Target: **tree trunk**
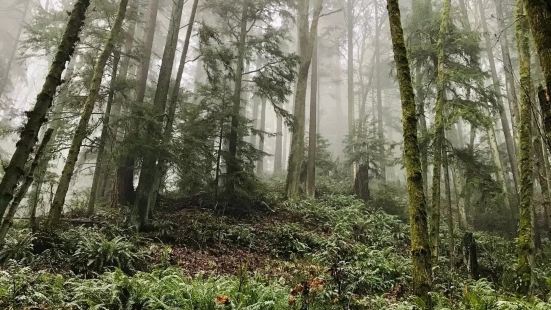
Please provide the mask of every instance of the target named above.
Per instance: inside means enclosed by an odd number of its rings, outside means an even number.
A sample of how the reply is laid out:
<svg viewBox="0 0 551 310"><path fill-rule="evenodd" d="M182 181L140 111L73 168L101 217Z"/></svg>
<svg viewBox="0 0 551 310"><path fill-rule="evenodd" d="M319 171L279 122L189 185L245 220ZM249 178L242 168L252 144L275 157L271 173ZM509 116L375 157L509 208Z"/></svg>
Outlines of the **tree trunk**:
<svg viewBox="0 0 551 310"><path fill-rule="evenodd" d="M85 19L85 15L91 0L78 0L75 4L56 54L42 89L37 98L34 108L32 112L27 113L28 119L21 132L20 139L16 145L16 149L7 167L0 183L0 218L4 215L7 207L12 200L14 191L17 184L24 173L25 169L25 165L36 142L40 128L46 120L46 115L51 105L58 86L62 83L61 76L65 68L66 63L70 60L74 52L76 43L79 39L79 35Z"/></svg>
<svg viewBox="0 0 551 310"><path fill-rule="evenodd" d="M82 142L87 137L88 124L98 97L103 77L105 67L110 56L112 54L119 36L126 13L128 0L121 0L116 19L105 46L97 60L94 68L92 80L90 84L89 93L85 101L81 117L74 134L65 165L62 172L51 209L49 215L49 228L55 228L59 222L61 217L66 196L74 171L75 165L78 158Z"/></svg>
<svg viewBox="0 0 551 310"><path fill-rule="evenodd" d="M24 5L21 22L18 28L17 33L14 39L14 43L5 69L3 74L3 78L0 81L0 98L4 93L4 92L9 80L10 71L16 56L19 44L24 27L27 14L31 0L24 0Z"/></svg>
<svg viewBox="0 0 551 310"><path fill-rule="evenodd" d="M107 164L105 149L109 133L110 120L114 97L115 89L114 89L117 81L117 77L120 58L120 52L115 51L113 58L112 70L109 93L105 113L104 111L102 132L101 132L97 154L96 163L92 184L89 197L87 204L87 215L91 217L94 213L96 201L98 197L98 190L99 184L104 172L104 168Z"/></svg>
<svg viewBox="0 0 551 310"><path fill-rule="evenodd" d="M517 271L520 279L519 288L523 293L531 292L533 283L534 247L532 225L533 174L532 157L532 143L531 139L532 129L532 113L530 103L532 91L530 64L530 50L529 43L528 22L523 16L522 0L517 0L517 17L518 19L516 31L519 56L520 72L520 126L519 130L520 148L520 193L519 216L518 247L518 260Z"/></svg>
<svg viewBox="0 0 551 310"><path fill-rule="evenodd" d="M109 154L107 163L102 173L99 177L97 196L107 202L116 202L112 205L117 205L116 189L116 185L118 164L118 158L115 154L124 153L124 149L120 147L124 138L124 131L120 123L123 106L128 110L130 103L129 97L118 88L114 95L110 119L107 136L105 149L114 150L121 150L113 154ZM117 87L124 84L129 78L129 72L133 63L133 59L136 28L137 28L137 18L139 1L134 1L129 4L127 18L133 18L132 23L128 25L128 29L125 35L123 50L125 55L120 62L120 67L117 77ZM133 188L130 188L130 192L133 192Z"/></svg>
<svg viewBox="0 0 551 310"><path fill-rule="evenodd" d="M316 36L313 49L312 64L310 95L310 106L308 150L307 173L307 182L306 191L308 196L313 197L315 196L316 182L316 167L315 167L317 152L317 111L318 105L317 101L318 97L318 49L317 34ZM351 0L347 1L351 3Z"/></svg>
<svg viewBox="0 0 551 310"><path fill-rule="evenodd" d="M184 3L184 0L178 0L173 4L169 28L163 54L162 61L153 104L153 112L152 119L146 124L147 132L146 140L149 143L143 153L143 158L133 211L130 217L133 225L139 230L146 226L149 221L149 214L152 207L155 203L152 198L157 196L153 194L155 183L155 176L157 172L158 151L166 146L158 144L163 140L163 122L165 118L167 99L177 46Z"/></svg>
<svg viewBox="0 0 551 310"><path fill-rule="evenodd" d="M183 76L192 33L198 6L198 0L194 0L184 43L177 74L168 102L168 114L163 133L163 144L167 145L170 141L172 137L175 116L181 90L180 86ZM153 183L153 186L150 199L149 198L150 203L155 203L161 186L161 182L168 170L167 163L167 157L164 153L159 155L159 159ZM153 207L151 204L149 208Z"/></svg>
<svg viewBox="0 0 551 310"><path fill-rule="evenodd" d="M370 200L369 177L369 172L368 163L359 163L358 170L355 177L354 184L354 192L357 197L365 201Z"/></svg>
<svg viewBox="0 0 551 310"><path fill-rule="evenodd" d="M430 227L431 251L434 262L437 262L439 254L440 215L441 197L441 171L443 147L445 137L444 130L445 126L444 113L444 107L446 99L445 88L447 81L445 62L446 58L444 47L447 42L447 38L451 21L450 17L451 5L451 0L445 0L443 5L441 19L437 48L438 56L437 63L438 61L436 82L437 92L435 111L435 120L434 125L435 131L433 145L433 171L432 194L431 216Z"/></svg>
<svg viewBox="0 0 551 310"><path fill-rule="evenodd" d="M276 123L277 121L276 128L276 132L277 130L275 142L274 167L274 175L279 175L283 170L283 120L282 116L278 114L276 117Z"/></svg>
<svg viewBox="0 0 551 310"><path fill-rule="evenodd" d="M135 102L139 103L143 103L144 101L152 52L152 47L156 28L159 5L160 0L150 0L148 8L149 13L145 28L140 64L138 71ZM121 205L128 206L133 205L135 201L134 182L134 172L136 157L135 150L131 148L124 151L119 160L117 171L117 190L118 200ZM137 134L136 130L131 130L131 132L126 134L125 138L122 144L125 146L132 145ZM137 112L131 111L134 117L138 117Z"/></svg>
<svg viewBox="0 0 551 310"><path fill-rule="evenodd" d="M470 278L477 280L479 276L478 273L478 268L477 249L476 242L474 236L472 232L466 232L463 237L463 255L465 263L469 272Z"/></svg>
<svg viewBox="0 0 551 310"><path fill-rule="evenodd" d="M506 89L507 89L509 106L512 120L511 119L513 134L517 142L518 140L518 125L519 121L518 117L519 115L517 95L515 81L514 71L509 48L510 44L507 28L505 24L505 18L502 0L494 0L496 8L498 27L503 32L500 38L501 49L505 73L506 85Z"/></svg>
<svg viewBox="0 0 551 310"><path fill-rule="evenodd" d="M25 196L34 179L35 171L39 164L47 146L52 136L53 129L48 129L45 134L32 162L26 174L25 180L19 189L14 199L10 205L7 212L2 221L0 228L0 249L4 244L6 235L9 229L13 223L13 219L16 213L20 203Z"/></svg>
<svg viewBox="0 0 551 310"><path fill-rule="evenodd" d="M413 283L413 292L424 301L426 308L432 308L431 300L428 293L431 289L432 276L431 255L428 236L426 203L423 188L422 172L417 134L417 126L418 122L415 104L415 96L413 90L411 76L401 21L399 5L397 0L387 0L387 7L389 15L391 35L394 53L394 57L400 89L402 108L402 117L404 141L404 158L406 171L409 213L411 248L413 267L412 275Z"/></svg>
<svg viewBox="0 0 551 310"><path fill-rule="evenodd" d="M346 0L346 16L347 38L347 77L348 121L348 134L351 138L354 136L355 118L355 113L354 82L354 23L354 0ZM314 35L317 37L317 34ZM315 47L312 48L316 49Z"/></svg>
<svg viewBox="0 0 551 310"><path fill-rule="evenodd" d="M506 114L502 96L500 84L497 72L490 34L488 30L484 8L482 0L479 0L479 8L483 32L484 34L486 49L490 66L490 70L493 83L494 91L497 95L497 101L503 133L504 133L505 141L507 149L507 153L511 170L512 171L515 190L518 194L518 173L517 166L518 168L515 149L515 144L511 134L509 123Z"/></svg>
<svg viewBox="0 0 551 310"><path fill-rule="evenodd" d="M382 99L381 74L381 63L380 58L381 54L380 49L381 42L380 41L380 31L379 27L376 27L375 32L375 56L376 76L375 80L376 84L377 110L377 130L378 138L380 142L380 154L381 162L379 163L381 171L381 175L383 182L386 182L386 166L384 142L384 127ZM376 20L380 19L377 5L375 5Z"/></svg>
<svg viewBox="0 0 551 310"><path fill-rule="evenodd" d="M540 60L541 67L542 67L547 90L548 96L551 96L551 18L551 2L544 0L521 0L524 4L530 25L531 31Z"/></svg>
<svg viewBox="0 0 551 310"><path fill-rule="evenodd" d="M294 114L294 119L295 123L292 129L291 145L288 163L288 168L286 184L287 198L297 198L300 194L300 180L301 168L303 164L304 150L305 116L305 107L308 75L318 28L319 19L323 5L323 0L316 0L311 23L308 23L309 1L305 0L299 0L297 4L298 17L297 22L299 42L299 66L295 93Z"/></svg>
<svg viewBox="0 0 551 310"><path fill-rule="evenodd" d="M238 45L237 58L237 63L234 74L235 78L234 85L234 89L232 101L233 102L231 119L231 123L228 144L227 173L227 184L226 191L232 197L235 193L238 176L242 168L239 162L238 153L240 117L241 110L242 78L244 68L245 52L247 40L247 21L249 13L249 7L247 3L243 2Z"/></svg>
<svg viewBox="0 0 551 310"><path fill-rule="evenodd" d="M496 132L492 124L488 130L488 138L492 155L493 160L496 168L496 179L500 186L502 191L503 198L503 202L510 216L510 220L514 218L514 210L512 207L513 205L505 177L506 176L505 172L501 158L498 146Z"/></svg>
<svg viewBox="0 0 551 310"><path fill-rule="evenodd" d="M455 264L455 238L453 218L453 212L451 194L451 186L449 168L448 153L445 147L442 152L443 161L444 177L444 182L446 194L447 212L447 222L449 238L448 242L448 247L450 264L450 268L454 270Z"/></svg>
<svg viewBox="0 0 551 310"><path fill-rule="evenodd" d="M260 129L263 133L266 131L266 114L267 102L265 98L262 99L261 110ZM258 175L262 176L264 173L264 155L262 155L262 157L258 160L257 167L257 171ZM260 137L259 148L260 152L264 153L265 138L264 134Z"/></svg>

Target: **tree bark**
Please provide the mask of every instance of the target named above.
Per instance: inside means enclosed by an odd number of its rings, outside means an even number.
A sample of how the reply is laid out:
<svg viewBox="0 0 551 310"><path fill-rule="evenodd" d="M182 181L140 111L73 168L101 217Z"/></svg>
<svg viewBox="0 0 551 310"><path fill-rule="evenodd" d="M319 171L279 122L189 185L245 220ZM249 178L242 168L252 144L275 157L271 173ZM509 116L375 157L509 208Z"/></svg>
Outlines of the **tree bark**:
<svg viewBox="0 0 551 310"><path fill-rule="evenodd" d="M86 12L90 4L90 0L78 0L75 5L70 15L65 31L42 89L38 96L34 108L32 112L27 113L28 119L21 132L20 139L16 145L16 149L7 167L0 183L0 218L4 215L6 209L13 197L13 193L17 184L24 173L25 169L25 165L36 142L40 128L46 120L46 115L51 105L57 89L62 83L61 76L67 63L74 53L75 46L79 39L80 32L84 23Z"/></svg>
<svg viewBox="0 0 551 310"><path fill-rule="evenodd" d="M544 0L521 0L525 7L529 22L532 34L539 57L545 80L548 96L551 96L551 18L551 2Z"/></svg>
<svg viewBox="0 0 551 310"><path fill-rule="evenodd" d="M88 123L91 117L96 102L98 98L105 67L110 56L112 54L119 36L126 13L128 0L121 0L116 19L105 46L97 60L94 68L92 80L90 84L89 93L84 104L80 119L75 131L66 161L62 172L48 218L49 226L52 229L58 225L63 211L63 207L69 186L79 154L82 142L87 136Z"/></svg>
<svg viewBox="0 0 551 310"><path fill-rule="evenodd" d="M423 188L422 172L417 134L417 126L418 122L415 104L415 96L413 90L411 76L401 21L399 5L397 0L387 0L387 7L389 15L391 35L398 80L400 88L402 111L402 117L404 141L404 158L406 171L409 213L411 248L413 267L412 275L413 283L413 292L424 301L426 308L432 308L431 298L428 293L431 289L432 273L431 255L428 236L426 203Z"/></svg>
<svg viewBox="0 0 551 310"><path fill-rule="evenodd" d="M184 0L179 0L173 3L169 28L165 44L159 76L153 104L153 112L152 119L146 123L147 133L145 138L148 143L143 153L143 158L133 211L130 217L133 224L139 231L148 224L150 211L155 202L152 198L157 196L153 194L155 183L155 176L157 172L158 151L157 147L161 150L165 145L159 145L159 141L164 141L163 136L163 122L165 118L167 99L177 46L184 3Z"/></svg>
<svg viewBox="0 0 551 310"><path fill-rule="evenodd" d="M318 50L317 33L316 35L313 50L311 74L310 99L309 135L308 146L307 176L307 183L306 190L308 196L313 197L315 196L316 182L316 167L315 167L317 152L317 113L318 105L317 101L318 93Z"/></svg>
<svg viewBox="0 0 551 310"><path fill-rule="evenodd" d="M304 150L305 114L305 106L308 75L312 57L318 26L320 16L323 5L323 0L316 0L310 25L308 16L309 8L309 1L305 0L299 0L297 4L298 17L297 22L299 41L299 66L295 93L294 114L294 125L292 129L291 145L288 163L288 168L286 184L286 192L288 198L297 198L300 194L300 180L301 168L303 164Z"/></svg>
<svg viewBox="0 0 551 310"><path fill-rule="evenodd" d="M523 16L522 0L517 0L517 15L518 21L516 25L516 32L519 56L520 72L520 126L519 130L520 154L520 193L519 216L518 247L518 260L517 271L519 278L519 290L524 293L531 292L534 281L533 267L534 263L534 244L532 226L532 216L533 182L532 143L531 139L532 129L532 113L530 103L532 91L530 63L530 48L528 28L528 22Z"/></svg>

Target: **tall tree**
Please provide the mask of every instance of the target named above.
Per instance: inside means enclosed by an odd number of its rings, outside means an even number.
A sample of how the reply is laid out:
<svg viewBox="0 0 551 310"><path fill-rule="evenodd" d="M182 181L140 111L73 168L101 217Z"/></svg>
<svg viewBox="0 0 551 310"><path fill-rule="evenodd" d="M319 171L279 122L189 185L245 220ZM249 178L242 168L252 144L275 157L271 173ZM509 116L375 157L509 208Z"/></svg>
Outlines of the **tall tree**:
<svg viewBox="0 0 551 310"><path fill-rule="evenodd" d="M106 147L109 129L111 114L115 93L115 86L117 79L120 57L120 52L115 51L113 58L110 86L107 102L102 121L103 125L101 133L97 152L96 165L94 172L91 188L87 204L87 213L89 217L94 213L96 200L103 172L107 163L105 146Z"/></svg>
<svg viewBox="0 0 551 310"><path fill-rule="evenodd" d="M430 228L431 251L434 261L437 261L439 253L440 216L441 198L441 173L443 146L445 139L445 112L444 107L446 103L446 75L445 58L446 60L445 48L450 27L451 21L451 0L444 0L441 16L437 47L437 66L436 89L437 92L436 99L434 129L433 154L433 171L432 194L431 217Z"/></svg>
<svg viewBox="0 0 551 310"><path fill-rule="evenodd" d="M299 65L297 81L295 92L294 111L294 125L292 129L291 147L289 156L287 177L286 184L286 190L288 198L295 198L300 195L300 175L304 154L305 113L305 108L308 76L317 32L318 32L318 25L323 5L323 0L315 0L313 14L309 23L309 0L299 0L297 4L297 18L299 54Z"/></svg>
<svg viewBox="0 0 551 310"><path fill-rule="evenodd" d="M241 170L241 166L238 157L239 130L242 94L242 82L244 70L247 39L249 11L249 4L247 1L243 1L241 10L240 28L238 38L236 66L234 73L234 88L232 102L232 108L231 123L228 144L227 173L228 173L227 185L226 189L231 196L235 193L237 177Z"/></svg>
<svg viewBox="0 0 551 310"><path fill-rule="evenodd" d="M381 163L380 161L381 176L383 181L386 181L386 166L384 152L385 154L384 145L384 128L382 96L382 88L381 81L382 77L381 72L382 68L381 63L381 41L380 37L381 35L381 31L380 27L376 27L375 30L375 67L376 73L375 82L376 86L377 114L377 130L378 138L380 141L380 154ZM375 7L375 20L377 21L381 19L379 14L378 1L375 1L374 5Z"/></svg>
<svg viewBox="0 0 551 310"><path fill-rule="evenodd" d="M116 18L104 48L97 60L94 67L93 76L89 88L89 93L86 98L79 122L75 130L67 158L61 175L53 202L50 210L48 219L50 228L55 227L60 221L67 192L74 173L75 166L80 152L81 145L87 135L88 128L88 124L98 98L103 78L105 68L109 58L113 52L121 31L122 25L126 15L127 7L129 0L121 0L118 10Z"/></svg>
<svg viewBox="0 0 551 310"><path fill-rule="evenodd" d="M178 0L173 3L169 27L164 49L161 66L152 108L152 117L146 124L146 134L145 138L147 145L144 146L143 157L138 186L136 190L136 199L134 203L134 208L130 217L133 225L139 229L141 229L148 224L151 206L156 202L152 200L157 169L158 154L159 142L162 141L163 122L165 118L167 99L177 46L184 3L184 0Z"/></svg>
<svg viewBox="0 0 551 310"><path fill-rule="evenodd" d="M528 29L528 21L524 17L523 0L517 0L517 15L516 34L519 58L520 88L520 126L519 130L520 156L520 191L518 245L518 260L517 271L520 278L520 283L519 288L525 293L531 291L533 282L534 248L534 244L532 226L533 180L533 163L532 142L531 138L532 132L532 112L531 101L532 89L530 61L530 39Z"/></svg>
<svg viewBox="0 0 551 310"><path fill-rule="evenodd" d="M152 52L152 48L155 35L159 6L160 0L150 0L147 10L148 15L144 31L143 43L141 45L141 49L137 80L135 101L140 104L144 102L150 66ZM136 153L133 147L128 148L136 137L137 133L136 130L131 130L126 135L122 144L128 147L124 149L119 159L117 170L117 190L118 200L121 205L130 206L134 201L134 169L136 158ZM134 119L140 115L131 109ZM139 124L135 122L134 124L136 128Z"/></svg>
<svg viewBox="0 0 551 310"><path fill-rule="evenodd" d="M348 135L353 136L354 134L355 111L354 82L354 25L355 21L354 14L354 4L355 0L346 0L346 17L347 39L347 88L348 110Z"/></svg>
<svg viewBox="0 0 551 310"><path fill-rule="evenodd" d="M309 128L308 149L306 193L311 197L315 197L316 179L316 165L317 133L318 91L318 49L317 34L316 36L313 51L312 62L310 94L310 105Z"/></svg>
<svg viewBox="0 0 551 310"><path fill-rule="evenodd" d="M75 4L70 16L62 38L42 89L38 96L33 110L27 114L28 118L21 132L20 139L16 145L16 149L7 167L0 183L0 217L3 216L9 203L11 202L15 188L20 179L23 175L25 170L25 165L37 140L39 130L46 120L46 115L50 108L57 89L62 82L61 77L67 63L71 58L75 50L75 46L79 39L80 32L84 24L86 12L90 4L90 0L78 0Z"/></svg>
<svg viewBox="0 0 551 310"><path fill-rule="evenodd" d="M420 297L424 300L426 308L431 308L431 300L429 295L432 279L431 254L429 244L427 221L427 209L423 187L422 173L417 132L418 121L411 75L401 21L401 15L398 0L387 0L387 7L389 16L391 36L398 79L400 89L402 109L402 118L404 141L404 158L406 171L410 228L411 248L413 267L412 273L414 294Z"/></svg>

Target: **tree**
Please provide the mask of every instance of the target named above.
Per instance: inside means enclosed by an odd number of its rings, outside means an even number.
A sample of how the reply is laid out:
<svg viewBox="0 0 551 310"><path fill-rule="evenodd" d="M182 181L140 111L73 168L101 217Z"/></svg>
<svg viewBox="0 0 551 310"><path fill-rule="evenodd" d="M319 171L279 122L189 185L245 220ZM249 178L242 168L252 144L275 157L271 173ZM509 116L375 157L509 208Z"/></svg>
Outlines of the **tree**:
<svg viewBox="0 0 551 310"><path fill-rule="evenodd" d="M304 153L305 113L305 105L308 76L320 17L323 5L323 0L316 0L311 21L309 22L309 0L299 0L297 4L297 18L299 54L299 65L298 74L295 92L294 111L294 121L292 129L292 135L286 183L287 198L297 198L300 194L300 176Z"/></svg>
<svg viewBox="0 0 551 310"><path fill-rule="evenodd" d="M308 145L307 173L306 192L311 197L315 197L316 179L316 159L317 137L317 129L318 95L318 51L317 34L316 36L313 50L312 63L310 94L309 132Z"/></svg>
<svg viewBox="0 0 551 310"><path fill-rule="evenodd" d="M66 64L71 58L75 50L75 46L79 39L79 35L84 23L86 12L90 4L90 0L78 0L75 4L70 16L62 38L42 89L37 98L34 108L32 112L27 113L28 119L21 132L20 139L16 145L16 149L8 165L5 169L5 173L0 184L0 217L3 216L9 203L11 202L15 188L20 179L23 175L25 170L24 168L30 154L37 140L38 134L41 127L46 120L45 117L51 105L57 89L62 83L61 76L65 68Z"/></svg>
<svg viewBox="0 0 551 310"><path fill-rule="evenodd" d="M98 58L94 66L93 77L89 86L89 93L86 98L79 122L75 130L67 158L62 172L48 218L50 228L54 228L60 221L66 196L79 154L82 142L87 137L88 124L95 106L99 93L103 78L105 68L118 40L122 25L126 15L128 0L121 0L119 6L116 18L104 48Z"/></svg>
<svg viewBox="0 0 551 310"><path fill-rule="evenodd" d="M412 273L414 294L422 298L427 308L431 308L431 301L428 293L431 288L432 277L431 256L428 236L426 203L423 188L423 182L417 131L418 122L415 104L415 97L412 85L411 75L401 22L400 8L397 0L388 0L387 5L391 35L398 80L400 89L402 108L402 118L404 141L404 163L406 170L411 246L413 268Z"/></svg>
<svg viewBox="0 0 551 310"><path fill-rule="evenodd" d="M522 2L525 7L531 30L539 57L541 66L542 67L547 90L547 94L548 98L551 97L551 16L551 2L544 0L522 0Z"/></svg>
<svg viewBox="0 0 551 310"><path fill-rule="evenodd" d="M137 135L137 130L130 130L126 135L122 144L125 148L122 153L118 161L117 174L117 188L118 200L121 205L128 206L132 205L135 199L134 186L134 167L137 155L136 149L133 145L133 141ZM141 50L137 80L135 101L139 104L143 104L145 97L150 66L153 42L155 35L159 5L160 0L150 0L147 10L149 14L145 25L143 42L141 46ZM131 111L132 116L135 120L132 125L136 128L139 124L137 120L142 116L134 107Z"/></svg>
<svg viewBox="0 0 551 310"><path fill-rule="evenodd" d="M143 157L138 186L136 190L136 197L130 218L133 225L139 230L148 224L150 212L152 205L156 202L152 201L155 181L155 176L157 167L159 142L163 140L162 135L164 117L166 110L167 99L177 46L184 3L184 0L178 0L173 4L169 28L163 54L161 66L152 108L152 115L145 125L146 130L144 138L145 142L143 153Z"/></svg>
<svg viewBox="0 0 551 310"><path fill-rule="evenodd" d="M430 233L431 251L434 261L437 262L439 251L440 217L441 197L441 175L443 148L445 137L445 114L444 107L446 104L446 86L447 80L445 47L448 42L448 34L450 29L451 19L450 15L451 7L451 0L445 0L443 4L440 27L437 46L437 67L436 86L437 90L435 112L433 151L433 169L432 198L430 228Z"/></svg>
<svg viewBox="0 0 551 310"><path fill-rule="evenodd" d="M525 293L531 292L534 279L533 269L534 261L534 243L532 226L533 178L532 125L532 112L531 102L532 88L530 62L530 48L528 26L528 22L523 16L524 9L522 0L517 0L517 15L518 21L516 27L516 35L519 55L520 91L520 126L519 130L520 156L520 193L518 239L518 261L517 272L519 276L519 290Z"/></svg>

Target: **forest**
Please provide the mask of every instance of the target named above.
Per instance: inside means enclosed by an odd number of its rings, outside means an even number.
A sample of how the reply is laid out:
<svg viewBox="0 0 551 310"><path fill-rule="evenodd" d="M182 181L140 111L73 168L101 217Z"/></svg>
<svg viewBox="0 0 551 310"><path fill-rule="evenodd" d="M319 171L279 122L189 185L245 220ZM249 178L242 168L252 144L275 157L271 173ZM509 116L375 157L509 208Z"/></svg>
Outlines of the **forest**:
<svg viewBox="0 0 551 310"><path fill-rule="evenodd" d="M254 310L448 309L551 310L551 1L539 0L0 0L0 309L169 309L200 310L231 309Z"/></svg>

